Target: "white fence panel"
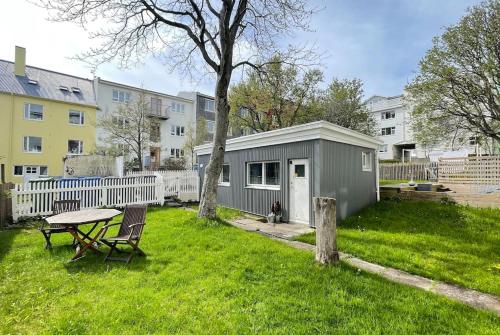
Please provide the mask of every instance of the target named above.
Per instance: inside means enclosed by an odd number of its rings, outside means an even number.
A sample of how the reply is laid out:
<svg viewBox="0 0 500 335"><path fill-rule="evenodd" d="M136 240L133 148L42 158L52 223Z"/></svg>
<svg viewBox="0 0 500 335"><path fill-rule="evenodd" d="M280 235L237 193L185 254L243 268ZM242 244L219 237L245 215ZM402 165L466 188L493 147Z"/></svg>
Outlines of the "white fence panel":
<svg viewBox="0 0 500 335"><path fill-rule="evenodd" d="M81 208L93 208L111 206L123 207L127 204L163 204L165 195L162 176L157 175L147 176L115 177L88 179L38 181L34 181L23 184L17 184L12 191L12 208L14 222L20 217L29 216L48 215L52 214L52 205L55 200L76 199L81 200Z"/></svg>
<svg viewBox="0 0 500 335"><path fill-rule="evenodd" d="M168 171L159 170L157 171L150 171L128 172L126 176L147 176L152 174L161 176L163 180L165 196L176 197L183 201L199 201L199 196L200 178L197 171L188 170Z"/></svg>
<svg viewBox="0 0 500 335"><path fill-rule="evenodd" d="M494 185L500 185L500 156L485 156L483 157L451 158L444 158L439 160L439 182L446 183L471 184Z"/></svg>

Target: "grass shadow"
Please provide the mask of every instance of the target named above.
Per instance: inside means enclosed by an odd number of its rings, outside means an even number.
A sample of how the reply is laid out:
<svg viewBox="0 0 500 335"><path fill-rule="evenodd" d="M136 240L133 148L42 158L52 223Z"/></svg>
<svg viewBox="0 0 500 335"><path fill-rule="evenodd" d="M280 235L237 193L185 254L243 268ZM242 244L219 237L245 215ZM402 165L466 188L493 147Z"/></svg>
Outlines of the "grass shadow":
<svg viewBox="0 0 500 335"><path fill-rule="evenodd" d="M24 229L21 228L17 229L0 230L0 262L1 262L11 249L15 238L15 237Z"/></svg>

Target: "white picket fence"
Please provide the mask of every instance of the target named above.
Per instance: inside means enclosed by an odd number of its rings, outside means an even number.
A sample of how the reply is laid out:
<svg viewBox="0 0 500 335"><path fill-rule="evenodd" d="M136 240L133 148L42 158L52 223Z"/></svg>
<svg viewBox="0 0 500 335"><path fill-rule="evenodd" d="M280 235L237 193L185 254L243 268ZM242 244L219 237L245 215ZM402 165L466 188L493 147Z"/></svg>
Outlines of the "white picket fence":
<svg viewBox="0 0 500 335"><path fill-rule="evenodd" d="M170 196L176 197L183 201L199 201L200 178L197 171L187 170L169 171L158 170L154 171L127 172L126 176L147 176L153 174L161 176L163 178L165 190L165 196L169 197Z"/></svg>
<svg viewBox="0 0 500 335"><path fill-rule="evenodd" d="M23 184L17 184L12 191L12 204L13 220L17 221L20 217L28 217L52 214L52 205L55 200L79 199L81 203L81 208L93 208L114 206L122 207L128 204L164 204L165 190L163 177L157 174L151 174L146 176L115 177L62 180L33 181Z"/></svg>

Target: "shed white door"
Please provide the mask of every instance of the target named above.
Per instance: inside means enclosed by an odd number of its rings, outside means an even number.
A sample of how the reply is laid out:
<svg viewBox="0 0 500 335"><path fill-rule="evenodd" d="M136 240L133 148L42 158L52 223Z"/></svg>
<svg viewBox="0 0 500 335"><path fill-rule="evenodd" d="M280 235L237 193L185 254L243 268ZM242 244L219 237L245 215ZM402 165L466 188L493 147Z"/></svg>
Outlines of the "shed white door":
<svg viewBox="0 0 500 335"><path fill-rule="evenodd" d="M309 184L310 180L309 175L309 163L307 159L296 159L290 161L289 168L289 193L290 202L289 211L289 221L294 222L308 224L309 222L309 208L310 204L309 193Z"/></svg>

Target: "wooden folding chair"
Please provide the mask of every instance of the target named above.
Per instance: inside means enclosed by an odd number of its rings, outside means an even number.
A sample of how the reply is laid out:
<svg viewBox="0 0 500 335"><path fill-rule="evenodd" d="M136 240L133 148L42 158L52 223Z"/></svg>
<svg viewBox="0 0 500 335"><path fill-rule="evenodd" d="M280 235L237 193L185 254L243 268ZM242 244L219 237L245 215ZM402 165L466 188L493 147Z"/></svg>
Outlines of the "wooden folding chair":
<svg viewBox="0 0 500 335"><path fill-rule="evenodd" d="M124 261L129 264L135 252L142 256L146 254L138 247L142 234L145 223L147 209L147 205L127 205L125 208L123 220L121 223L110 224L103 227L103 232L100 241L110 247L110 250L106 256L105 261L109 260L114 261ZM117 257L111 257L114 251L120 253L124 252L116 247L120 244L127 244L131 246L132 250L127 257L123 258ZM109 227L116 225L120 225L119 231L117 236L105 238L104 236Z"/></svg>
<svg viewBox="0 0 500 335"><path fill-rule="evenodd" d="M58 200L53 202L52 209L53 215L55 215L66 212L72 211L76 211L80 210L80 200ZM46 241L45 249L51 249L52 245L50 241L51 235L57 233L64 233L68 232L67 228L59 224L55 224L49 225L44 221L39 229L43 235ZM75 242L73 239L73 245Z"/></svg>

